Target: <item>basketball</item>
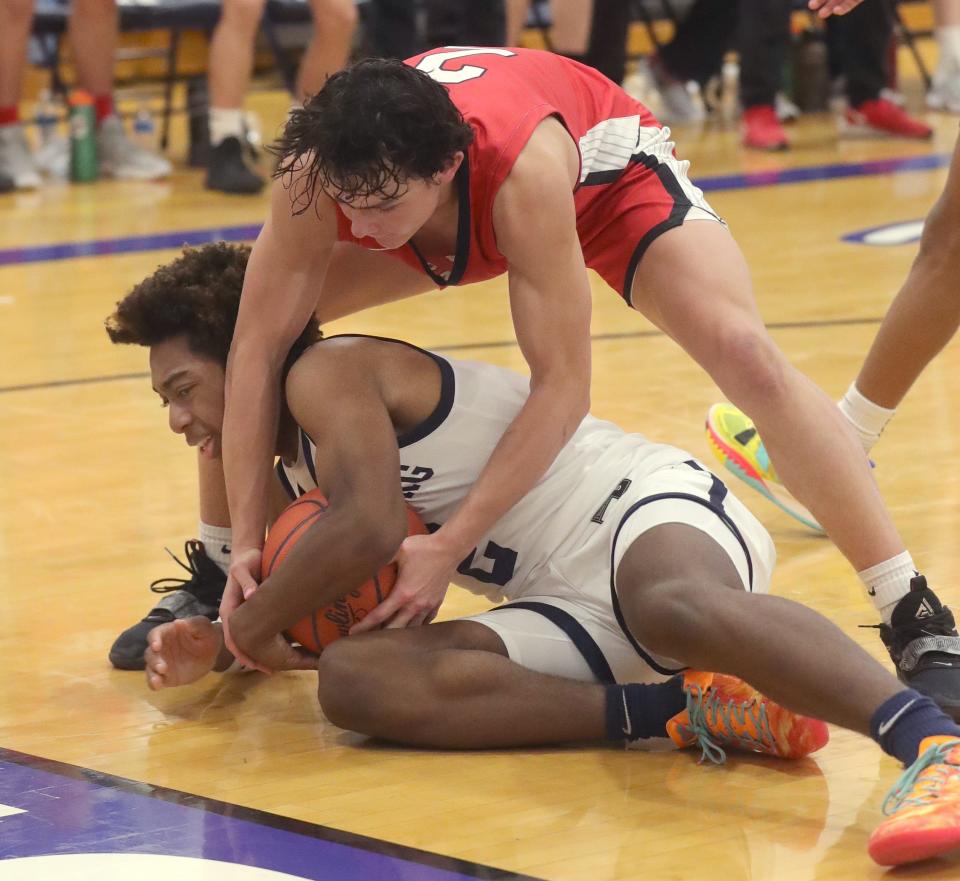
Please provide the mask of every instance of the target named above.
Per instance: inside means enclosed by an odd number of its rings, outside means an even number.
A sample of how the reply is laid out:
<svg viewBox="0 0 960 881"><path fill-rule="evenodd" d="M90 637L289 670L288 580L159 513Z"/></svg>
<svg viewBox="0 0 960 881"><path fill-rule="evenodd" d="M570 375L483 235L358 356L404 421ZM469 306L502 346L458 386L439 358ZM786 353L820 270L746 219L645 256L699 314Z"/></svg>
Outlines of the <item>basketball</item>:
<svg viewBox="0 0 960 881"><path fill-rule="evenodd" d="M397 565L389 562L372 578L343 597L302 620L288 630L287 635L309 651L319 655L324 646L348 634L350 629L389 594L397 579ZM262 574L265 579L281 564L290 551L308 530L328 510L329 504L320 490L315 489L296 499L279 516L268 533L262 556ZM423 534L429 532L417 513L408 504L406 508L408 535Z"/></svg>

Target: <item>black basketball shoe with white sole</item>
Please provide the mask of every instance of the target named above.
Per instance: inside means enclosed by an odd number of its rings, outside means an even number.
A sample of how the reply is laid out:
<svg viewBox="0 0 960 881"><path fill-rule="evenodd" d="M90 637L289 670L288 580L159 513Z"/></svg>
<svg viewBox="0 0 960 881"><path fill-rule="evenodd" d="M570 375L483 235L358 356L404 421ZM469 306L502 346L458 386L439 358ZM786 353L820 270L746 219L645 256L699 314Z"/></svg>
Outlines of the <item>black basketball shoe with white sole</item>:
<svg viewBox="0 0 960 881"><path fill-rule="evenodd" d="M219 607L226 582L226 576L217 564L206 555L203 544L195 539L185 542L184 550L187 562L183 562L168 550L174 561L190 574L189 578L164 578L151 583L150 588L154 593L166 594L142 620L120 634L109 650L109 660L114 667L125 670L143 670L145 666L144 656L149 632L158 625L180 618L202 615L213 621L219 617Z"/></svg>
<svg viewBox="0 0 960 881"><path fill-rule="evenodd" d="M952 612L940 602L936 595L927 585L925 577L919 575L912 578L910 592L902 598L894 609L890 625L878 625L881 637L896 667L898 678L906 685L928 696L956 720L960 720L960 639Z"/></svg>

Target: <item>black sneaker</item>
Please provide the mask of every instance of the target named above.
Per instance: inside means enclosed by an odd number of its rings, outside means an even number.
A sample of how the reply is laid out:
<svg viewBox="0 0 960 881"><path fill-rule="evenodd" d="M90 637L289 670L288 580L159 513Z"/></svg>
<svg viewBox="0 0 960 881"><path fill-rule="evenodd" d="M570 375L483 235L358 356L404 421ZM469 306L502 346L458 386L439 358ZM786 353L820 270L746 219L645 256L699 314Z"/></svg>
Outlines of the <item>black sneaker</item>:
<svg viewBox="0 0 960 881"><path fill-rule="evenodd" d="M192 576L188 579L166 578L152 582L150 588L153 592L168 594L139 622L121 633L110 648L109 659L114 667L125 670L143 670L145 666L144 656L149 632L158 625L180 618L203 615L213 621L219 617L219 606L226 583L226 575L205 553L203 544L196 540L188 540L184 547L187 563L184 563L168 550L171 557Z"/></svg>
<svg viewBox="0 0 960 881"><path fill-rule="evenodd" d="M248 167L244 160L243 146L238 138L231 135L210 150L205 185L208 189L237 194L255 194L261 191L265 183L264 179Z"/></svg>
<svg viewBox="0 0 960 881"><path fill-rule="evenodd" d="M0 193L9 192L13 191L15 187L13 179L5 174L0 173Z"/></svg>
<svg viewBox="0 0 960 881"><path fill-rule="evenodd" d="M943 606L933 591L927 585L925 577L918 575L912 579L910 592L899 601L893 612L891 625L879 624L880 635L897 669L897 676L903 683L929 697L955 719L960 720L960 636L956 630L954 617L948 607Z"/></svg>

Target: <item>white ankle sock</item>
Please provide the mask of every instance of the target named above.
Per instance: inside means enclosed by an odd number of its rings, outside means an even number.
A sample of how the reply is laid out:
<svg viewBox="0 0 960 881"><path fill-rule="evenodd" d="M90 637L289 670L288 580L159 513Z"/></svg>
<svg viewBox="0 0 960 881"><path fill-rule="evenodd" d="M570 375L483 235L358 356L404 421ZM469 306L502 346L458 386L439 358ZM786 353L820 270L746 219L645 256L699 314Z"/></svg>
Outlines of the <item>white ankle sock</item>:
<svg viewBox="0 0 960 881"><path fill-rule="evenodd" d="M840 410L854 428L865 450L868 454L879 439L882 432L896 411L879 406L862 395L856 387L856 383L852 383L838 405Z"/></svg>
<svg viewBox="0 0 960 881"><path fill-rule="evenodd" d="M228 137L235 137L242 141L244 132L243 121L243 113L242 109L211 107L209 111L209 129L211 146L215 147Z"/></svg>
<svg viewBox="0 0 960 881"><path fill-rule="evenodd" d="M938 45L939 58L938 63L938 71L960 71L960 25L940 27L935 28L935 34Z"/></svg>
<svg viewBox="0 0 960 881"><path fill-rule="evenodd" d="M207 556L226 574L229 568L232 537L232 531L230 527L220 527L209 525L200 520L198 530L198 538L203 544Z"/></svg>
<svg viewBox="0 0 960 881"><path fill-rule="evenodd" d="M883 622L889 624L893 610L899 600L909 592L911 579L919 574L909 552L905 551L900 554L883 562L858 573L868 592L874 605L880 611Z"/></svg>

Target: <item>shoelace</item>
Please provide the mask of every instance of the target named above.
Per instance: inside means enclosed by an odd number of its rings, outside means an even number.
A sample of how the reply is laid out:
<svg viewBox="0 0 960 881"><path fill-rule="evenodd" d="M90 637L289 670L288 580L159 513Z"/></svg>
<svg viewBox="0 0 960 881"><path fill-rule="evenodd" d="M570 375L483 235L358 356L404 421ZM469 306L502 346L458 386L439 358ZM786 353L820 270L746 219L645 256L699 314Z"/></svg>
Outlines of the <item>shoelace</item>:
<svg viewBox="0 0 960 881"><path fill-rule="evenodd" d="M882 806L882 812L886 815L893 814L906 804L920 806L927 804L931 798L936 798L951 775L960 771L958 765L947 764L947 754L953 749L960 747L960 739L929 747L901 776L888 792ZM933 765L940 765L922 780L917 779ZM914 789L921 791L916 796L909 796Z"/></svg>
<svg viewBox="0 0 960 881"><path fill-rule="evenodd" d="M764 705L753 701L736 702L732 699L723 701L715 690L705 695L700 685L692 685L687 694L687 709L690 720L689 730L695 735L702 751L701 762L707 759L716 764L724 764L727 752L712 739L708 719L712 716L715 727L722 725L725 730L725 739L748 749L776 752L774 739ZM734 723L744 726L749 718L760 736L759 740L745 734L737 734L731 723L731 716Z"/></svg>
<svg viewBox="0 0 960 881"><path fill-rule="evenodd" d="M188 540L184 546L184 552L187 559L187 563L182 562L169 548L163 548L173 560L183 569L190 574L191 578L185 579L174 577L167 577L155 580L150 585L150 591L157 593L168 593L182 589L187 585L202 578L202 573L195 559L203 552L201 543L196 540Z"/></svg>

